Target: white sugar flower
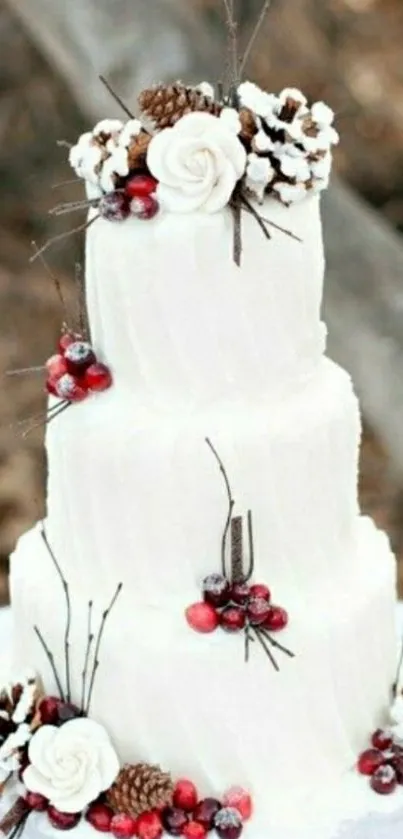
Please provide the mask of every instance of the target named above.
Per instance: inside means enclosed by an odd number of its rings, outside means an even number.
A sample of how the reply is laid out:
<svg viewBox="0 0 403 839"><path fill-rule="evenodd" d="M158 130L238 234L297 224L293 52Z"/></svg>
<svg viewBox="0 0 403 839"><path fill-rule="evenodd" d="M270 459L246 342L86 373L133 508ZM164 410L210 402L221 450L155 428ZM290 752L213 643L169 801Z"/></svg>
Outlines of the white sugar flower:
<svg viewBox="0 0 403 839"><path fill-rule="evenodd" d="M252 152L248 157L248 162L246 172L246 188L255 195L260 202L263 201L266 188L272 181L275 175L275 172L268 158L260 157Z"/></svg>
<svg viewBox="0 0 403 839"><path fill-rule="evenodd" d="M202 93L202 94L208 98L214 99L215 97L215 89L209 82L203 81L201 83L197 85L197 90Z"/></svg>
<svg viewBox="0 0 403 839"><path fill-rule="evenodd" d="M301 201L307 197L307 191L304 185L298 184L294 185L287 183L279 182L273 185L273 189L277 192L281 201L287 205Z"/></svg>
<svg viewBox="0 0 403 839"><path fill-rule="evenodd" d="M44 725L37 730L30 741L28 753L30 764L24 771L23 780L28 790L45 796L57 809L67 813L78 813L112 785L119 771L119 763L116 753L104 728L97 723L86 718L76 718L59 727Z"/></svg>
<svg viewBox="0 0 403 839"><path fill-rule="evenodd" d="M331 126L333 122L334 118L334 113L332 109L323 102L317 102L312 105L311 110L312 119L320 128L325 127Z"/></svg>
<svg viewBox="0 0 403 839"><path fill-rule="evenodd" d="M138 136L142 129L142 124L140 120L136 119L131 119L126 123L121 132L118 139L118 145L126 148L130 145L133 138Z"/></svg>
<svg viewBox="0 0 403 839"><path fill-rule="evenodd" d="M241 132L242 126L239 114L235 109L229 107L225 107L220 113L219 118L225 125L228 129L237 135Z"/></svg>
<svg viewBox="0 0 403 839"><path fill-rule="evenodd" d="M254 113L261 117L266 118L272 113L278 101L277 97L264 91L255 84L250 82L243 82L238 88L238 95L242 106L248 108Z"/></svg>
<svg viewBox="0 0 403 839"><path fill-rule="evenodd" d="M212 213L222 210L229 201L236 184L245 172L246 158L245 149L233 130L229 130L224 121L210 114L194 112L184 116L171 128L163 129L153 137L148 147L147 160L150 171L158 181L157 195L162 205L171 212L184 212L201 211Z"/></svg>

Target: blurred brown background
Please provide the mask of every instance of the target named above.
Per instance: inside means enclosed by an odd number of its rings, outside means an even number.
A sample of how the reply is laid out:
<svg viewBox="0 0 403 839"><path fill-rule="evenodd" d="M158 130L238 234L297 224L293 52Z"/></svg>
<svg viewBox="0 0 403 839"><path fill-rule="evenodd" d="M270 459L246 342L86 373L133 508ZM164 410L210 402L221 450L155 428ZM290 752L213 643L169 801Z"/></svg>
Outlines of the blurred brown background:
<svg viewBox="0 0 403 839"><path fill-rule="evenodd" d="M7 559L19 534L34 521L43 505L44 459L41 429L23 440L18 422L44 409L41 377L3 378L5 370L41 363L53 352L62 316L53 286L39 265L28 264L33 238L41 242L77 220L71 216L58 222L47 212L58 201L81 196L81 186L53 187L71 175L57 139L72 140L98 117L119 114L97 78L102 72L133 108L137 91L152 80L183 78L196 82L219 75L223 60L225 35L221 0L43 0L0 0L0 377L0 602L7 602ZM274 0L247 73L272 91L287 85L299 86L313 98L326 99L335 110L343 142L336 156L337 177L324 203L328 257L328 280L324 307L329 329L329 353L351 371L364 410L365 424L360 483L362 505L390 534L403 569L403 245L403 10L401 0ZM76 236L53 248L48 258L70 294L75 261L82 258L82 242ZM263 0L238 0L241 41L246 41Z"/></svg>

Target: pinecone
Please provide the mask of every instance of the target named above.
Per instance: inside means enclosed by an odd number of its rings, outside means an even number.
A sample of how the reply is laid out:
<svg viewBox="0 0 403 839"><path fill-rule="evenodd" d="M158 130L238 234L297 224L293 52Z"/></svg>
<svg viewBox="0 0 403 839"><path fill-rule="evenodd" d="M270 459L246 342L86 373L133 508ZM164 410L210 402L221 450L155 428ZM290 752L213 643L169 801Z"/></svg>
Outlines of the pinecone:
<svg viewBox="0 0 403 839"><path fill-rule="evenodd" d="M142 131L135 137L134 137L128 149L128 163L130 171L146 168L146 158L148 146L151 140L151 136L147 131Z"/></svg>
<svg viewBox="0 0 403 839"><path fill-rule="evenodd" d="M186 86L179 82L172 85L165 85L161 84L145 90L140 93L138 101L142 112L160 129L171 127L184 115L191 112L206 112L218 116L222 109L222 105L206 95L196 88Z"/></svg>
<svg viewBox="0 0 403 839"><path fill-rule="evenodd" d="M127 765L122 768L116 780L106 795L108 803L115 812L119 812L136 817L147 811L171 805L173 800L173 792L174 786L171 776L163 771L157 766L144 763L133 765Z"/></svg>
<svg viewBox="0 0 403 839"><path fill-rule="evenodd" d="M246 145L247 143L250 147L254 136L258 130L256 119L252 111L247 108L242 108L239 112L239 116L242 126L242 130L239 136L245 141Z"/></svg>

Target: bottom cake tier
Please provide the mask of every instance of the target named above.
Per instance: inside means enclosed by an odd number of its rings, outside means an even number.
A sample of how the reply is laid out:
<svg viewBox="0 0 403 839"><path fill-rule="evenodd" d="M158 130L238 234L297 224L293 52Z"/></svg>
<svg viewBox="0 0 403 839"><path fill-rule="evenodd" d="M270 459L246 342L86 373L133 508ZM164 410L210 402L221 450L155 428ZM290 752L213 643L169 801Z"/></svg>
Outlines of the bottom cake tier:
<svg viewBox="0 0 403 839"><path fill-rule="evenodd" d="M271 829L299 827L312 818L312 813L334 797L335 786L354 764L358 753L367 744L369 732L385 721L396 662L395 611L395 564L386 539L366 518L357 522L356 544L352 550L349 577L335 575L318 588L317 601L309 610L301 610L301 601L287 602L291 622L278 638L296 654L294 659L275 652L281 670L277 673L257 642L251 645L250 660L245 664L242 638L220 632L205 636L192 632L186 624L181 596L169 608L133 608L129 591L123 591L105 630L90 715L108 729L122 760L156 762L177 777L192 777L204 795L219 795L234 783L250 789L256 807L250 836L265 839ZM37 623L54 654L58 670L64 674L63 643L65 620L62 589L37 527L22 538L12 560L11 579L16 667L32 666L43 675L48 692L56 689L47 662L32 627ZM106 604L102 581L93 580L93 591L72 590L72 699L80 702L87 631L88 595L94 600L95 615L99 618Z"/></svg>

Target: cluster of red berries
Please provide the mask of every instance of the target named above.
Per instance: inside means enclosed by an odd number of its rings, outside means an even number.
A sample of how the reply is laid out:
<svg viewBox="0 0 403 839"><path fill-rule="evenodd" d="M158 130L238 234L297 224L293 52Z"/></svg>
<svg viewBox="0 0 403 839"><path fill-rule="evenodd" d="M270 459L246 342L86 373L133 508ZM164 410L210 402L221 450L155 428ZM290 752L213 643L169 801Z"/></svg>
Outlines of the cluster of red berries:
<svg viewBox="0 0 403 839"><path fill-rule="evenodd" d="M156 188L158 183L152 176L145 174L138 174L130 177L126 182L123 187L118 189L114 192L103 195L100 199L98 205L98 210L101 217L110 221L122 221L131 216L141 219L148 220L152 219L159 211L159 205L155 195Z"/></svg>
<svg viewBox="0 0 403 839"><path fill-rule="evenodd" d="M109 388L112 383L112 376L108 366L98 362L92 346L79 335L69 332L63 333L59 342L59 352L48 359L45 366L47 374L46 388L49 393L60 398L66 402L79 402L88 397L91 393L103 391Z"/></svg>
<svg viewBox="0 0 403 839"><path fill-rule="evenodd" d="M243 630L248 626L261 628L272 632L284 629L288 622L288 613L281 607L271 603L271 592L265 584L249 584L245 582L231 584L225 576L220 574L211 574L203 580L203 600L188 607L185 614L188 622L192 629L201 633L209 633L215 631L219 626L226 631L231 633Z"/></svg>
<svg viewBox="0 0 403 839"><path fill-rule="evenodd" d="M373 734L371 740L371 747L364 751L359 757L357 767L359 773L370 778L370 786L377 794L388 795L395 791L397 785L403 785L403 746L394 740L393 733L388 730L378 729Z"/></svg>
<svg viewBox="0 0 403 839"><path fill-rule="evenodd" d="M172 806L165 807L159 811L145 812L136 819L129 815L120 813L116 814L102 801L96 802L90 806L86 814L86 820L97 830L103 832L111 832L116 839L131 839L135 837L142 839L159 839L164 836L180 836L186 839L205 839L210 831L214 830L220 839L238 839L242 832L244 822L250 818L252 813L252 803L250 795L240 787L233 787L224 796L222 802L212 797L200 800L195 786L191 781L184 779L178 781L175 786Z"/></svg>

